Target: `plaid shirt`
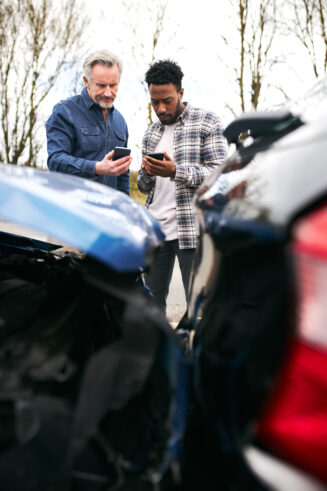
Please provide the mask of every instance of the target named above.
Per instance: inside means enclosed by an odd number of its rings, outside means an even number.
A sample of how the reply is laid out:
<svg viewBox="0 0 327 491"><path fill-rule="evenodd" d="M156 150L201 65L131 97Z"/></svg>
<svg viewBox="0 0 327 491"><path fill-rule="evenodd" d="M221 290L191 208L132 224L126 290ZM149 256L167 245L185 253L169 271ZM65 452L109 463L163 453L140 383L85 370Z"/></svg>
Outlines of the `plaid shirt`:
<svg viewBox="0 0 327 491"><path fill-rule="evenodd" d="M184 103L186 106L183 112L177 119L177 123L174 135L173 152L173 158L176 165L176 174L174 178L176 193L176 215L179 245L181 249L195 248L197 244L197 229L194 215L193 198L196 190L206 177L212 173L216 166L221 164L226 156L226 144L221 123L218 117L213 113L197 108L193 108L189 103ZM148 127L143 138L142 147L142 157L154 151L164 131L164 126L158 121ZM156 177L147 175L140 169L137 179L138 189L145 194L149 194L146 203L147 208L152 201L154 192Z"/></svg>

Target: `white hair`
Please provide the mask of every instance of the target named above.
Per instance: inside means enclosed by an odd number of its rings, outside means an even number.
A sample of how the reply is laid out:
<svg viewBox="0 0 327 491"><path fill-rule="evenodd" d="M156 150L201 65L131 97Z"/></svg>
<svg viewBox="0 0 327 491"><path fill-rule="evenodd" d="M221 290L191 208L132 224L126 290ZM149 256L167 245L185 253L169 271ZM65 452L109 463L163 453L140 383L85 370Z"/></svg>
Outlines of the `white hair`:
<svg viewBox="0 0 327 491"><path fill-rule="evenodd" d="M109 66L109 67L117 65L119 71L119 75L121 75L123 67L120 58L111 52L105 49L103 50L98 50L89 54L86 59L83 65L83 73L86 79L89 81L91 80L91 71L92 67L96 64L100 64L105 66Z"/></svg>

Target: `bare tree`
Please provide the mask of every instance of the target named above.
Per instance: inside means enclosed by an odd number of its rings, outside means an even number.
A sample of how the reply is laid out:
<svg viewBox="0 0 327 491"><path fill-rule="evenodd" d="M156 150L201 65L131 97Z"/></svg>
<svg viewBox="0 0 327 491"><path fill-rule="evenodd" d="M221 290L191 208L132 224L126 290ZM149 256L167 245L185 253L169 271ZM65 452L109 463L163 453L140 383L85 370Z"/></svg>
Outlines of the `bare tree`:
<svg viewBox="0 0 327 491"><path fill-rule="evenodd" d="M177 24L171 22L169 9L172 2L168 0L158 0L156 3L151 0L141 0L131 3L125 0L123 0L122 5L125 11L125 17L128 24L131 35L131 52L134 60L137 66L145 67L145 70L150 67L157 58L157 54L162 46L168 44L173 40L178 28ZM150 101L147 106L147 120L149 125L153 123L153 111ZM147 86L142 77L141 82L147 94ZM173 31L166 28L173 25ZM176 47L174 47L174 52L176 51Z"/></svg>
<svg viewBox="0 0 327 491"><path fill-rule="evenodd" d="M0 6L0 160L30 166L36 166L41 145L37 135L41 106L60 75L76 63L76 57L80 44L80 38L86 23L86 17L81 15L81 2L77 0L1 0Z"/></svg>
<svg viewBox="0 0 327 491"><path fill-rule="evenodd" d="M271 49L276 36L277 25L276 10L276 0L231 0L232 14L232 24L237 33L238 45L231 46L231 40L234 36L229 32L228 36L222 36L224 42L226 47L232 48L234 52L227 60L234 59L239 60L227 68L231 70L233 82L236 86L239 97L239 107L242 112L257 109L262 97L263 88L269 84L268 79L268 75L273 65L277 62L276 58L271 56ZM239 110L234 104L228 104L227 106L234 116L238 114ZM224 59L220 57L220 61L225 63ZM239 54L235 58L235 50Z"/></svg>
<svg viewBox="0 0 327 491"><path fill-rule="evenodd" d="M326 71L327 65L327 36L326 32L327 26L327 0L292 0L290 6L288 19L286 21L288 32L294 35L306 50L309 56L315 77L317 77Z"/></svg>

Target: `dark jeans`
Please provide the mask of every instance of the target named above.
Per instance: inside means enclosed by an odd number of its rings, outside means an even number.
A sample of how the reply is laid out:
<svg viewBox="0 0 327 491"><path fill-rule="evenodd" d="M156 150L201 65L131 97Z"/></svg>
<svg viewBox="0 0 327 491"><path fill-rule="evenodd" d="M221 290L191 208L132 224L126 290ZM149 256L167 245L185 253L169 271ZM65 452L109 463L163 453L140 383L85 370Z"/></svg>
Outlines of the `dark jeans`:
<svg viewBox="0 0 327 491"><path fill-rule="evenodd" d="M179 262L186 300L188 300L188 288L192 267L195 249L179 249L177 238L176 240L166 241L160 250L155 262L147 276L146 282L154 296L156 303L166 312L166 301L172 276L176 255Z"/></svg>

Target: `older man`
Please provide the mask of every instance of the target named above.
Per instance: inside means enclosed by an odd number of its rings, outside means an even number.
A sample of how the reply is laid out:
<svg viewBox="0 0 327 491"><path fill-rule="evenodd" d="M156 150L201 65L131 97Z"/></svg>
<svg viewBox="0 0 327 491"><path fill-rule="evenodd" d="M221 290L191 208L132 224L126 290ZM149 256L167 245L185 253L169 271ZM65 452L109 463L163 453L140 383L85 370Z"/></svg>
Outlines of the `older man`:
<svg viewBox="0 0 327 491"><path fill-rule="evenodd" d="M106 50L100 50L92 53L87 57L83 66L84 73L83 80L85 86L81 93L60 102L54 106L52 114L46 123L48 158L48 166L50 170L61 172L92 179L128 194L130 189L129 176L129 167L133 158L129 156L112 161L114 146L126 147L128 140L128 130L126 122L118 110L113 106L118 90L122 68L122 64L117 56Z"/></svg>

